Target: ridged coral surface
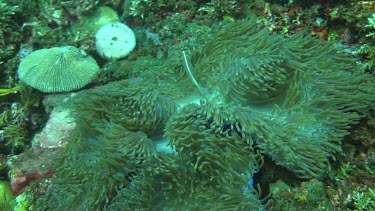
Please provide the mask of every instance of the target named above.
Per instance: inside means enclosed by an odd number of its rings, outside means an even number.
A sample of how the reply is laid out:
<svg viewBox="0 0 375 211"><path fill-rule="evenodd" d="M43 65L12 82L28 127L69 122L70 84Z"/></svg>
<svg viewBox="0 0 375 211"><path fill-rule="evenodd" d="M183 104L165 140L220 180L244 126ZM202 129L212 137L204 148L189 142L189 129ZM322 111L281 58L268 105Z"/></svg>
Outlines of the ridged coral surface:
<svg viewBox="0 0 375 211"><path fill-rule="evenodd" d="M21 81L34 88L46 93L57 92L67 92L81 88L91 82L94 77L98 72L99 68L95 61L91 56L87 55L84 51L72 46L66 46L62 47L56 47L48 49L43 49L35 51L23 59L20 64L18 70L18 75Z"/></svg>

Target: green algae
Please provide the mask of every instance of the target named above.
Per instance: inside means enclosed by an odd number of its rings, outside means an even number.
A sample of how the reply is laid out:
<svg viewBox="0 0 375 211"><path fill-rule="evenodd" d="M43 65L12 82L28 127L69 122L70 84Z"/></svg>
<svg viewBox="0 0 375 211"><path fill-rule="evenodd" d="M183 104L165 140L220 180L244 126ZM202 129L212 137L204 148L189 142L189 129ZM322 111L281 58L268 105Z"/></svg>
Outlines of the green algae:
<svg viewBox="0 0 375 211"><path fill-rule="evenodd" d="M12 191L10 185L7 181L0 181L0 209L3 211L13 211L13 209L15 205L15 203Z"/></svg>

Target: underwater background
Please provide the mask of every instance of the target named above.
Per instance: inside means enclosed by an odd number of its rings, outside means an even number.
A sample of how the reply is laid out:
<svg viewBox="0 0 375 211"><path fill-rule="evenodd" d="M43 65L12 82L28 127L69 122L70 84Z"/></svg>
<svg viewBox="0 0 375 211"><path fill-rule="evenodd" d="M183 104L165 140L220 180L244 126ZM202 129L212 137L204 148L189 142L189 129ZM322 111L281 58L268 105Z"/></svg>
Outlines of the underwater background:
<svg viewBox="0 0 375 211"><path fill-rule="evenodd" d="M375 5L374 1L296 0L209 0L205 1L175 0L83 0L73 1L51 0L0 0L0 210L256 210L375 210L375 204L375 85Z"/></svg>

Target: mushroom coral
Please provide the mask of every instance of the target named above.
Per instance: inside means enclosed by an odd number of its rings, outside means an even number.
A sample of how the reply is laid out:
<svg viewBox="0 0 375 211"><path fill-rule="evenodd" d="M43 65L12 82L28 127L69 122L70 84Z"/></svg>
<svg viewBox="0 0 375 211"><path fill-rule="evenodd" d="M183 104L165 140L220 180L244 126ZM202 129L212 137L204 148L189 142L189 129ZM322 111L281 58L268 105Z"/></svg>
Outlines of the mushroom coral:
<svg viewBox="0 0 375 211"><path fill-rule="evenodd" d="M105 208L109 210L166 210L176 209L187 210L262 210L266 204L260 198L260 190L252 187L253 177L262 167L264 158L269 157L278 165L282 166L301 178L320 178L326 169L330 158L334 158L336 153L341 153L341 142L351 125L355 124L372 109L375 101L374 79L372 75L360 72L355 65L355 59L348 54L340 52L332 43L324 42L303 33L287 38L269 34L265 29L261 30L256 27L254 17L247 20L220 23L199 40L192 39L181 43L169 51L169 56L162 62L154 60L147 61L148 66L140 71L138 66L130 70L130 74L138 77L108 84L98 88L79 92L74 107L76 118L78 139L72 141L61 156L51 188L41 200L52 205L57 198L69 199L68 195L79 196L82 189L87 193L106 196L100 199L93 197L65 200L59 205L74 209L78 208L96 210ZM159 151L152 145L161 135L175 151L169 154ZM84 201L85 207L80 207L75 201ZM81 184L78 180L92 174ZM175 58L183 52L182 61ZM187 43L194 43L190 50Z"/></svg>
<svg viewBox="0 0 375 211"><path fill-rule="evenodd" d="M34 88L46 93L57 92L66 92L79 89L91 82L99 71L100 69L95 60L91 56L87 55L84 51L72 46L65 46L61 47L56 47L48 49L43 49L32 52L32 53L24 58L21 62L18 69L18 75L21 81Z"/></svg>

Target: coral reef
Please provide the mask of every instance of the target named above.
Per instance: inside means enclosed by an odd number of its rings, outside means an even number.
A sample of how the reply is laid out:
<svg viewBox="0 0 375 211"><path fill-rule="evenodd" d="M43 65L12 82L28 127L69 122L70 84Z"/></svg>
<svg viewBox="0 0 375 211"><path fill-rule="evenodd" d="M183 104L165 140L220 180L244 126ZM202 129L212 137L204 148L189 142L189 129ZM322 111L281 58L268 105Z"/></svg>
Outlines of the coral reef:
<svg viewBox="0 0 375 211"><path fill-rule="evenodd" d="M49 119L42 131L34 136L33 143L32 141L33 146L39 146L43 148L58 148L62 147L66 145L72 130L76 127L74 120L71 116L69 110L64 110L52 109Z"/></svg>
<svg viewBox="0 0 375 211"><path fill-rule="evenodd" d="M26 189L31 188L33 191L38 192L35 190L39 189L39 182L43 179L52 177L52 168L54 160L60 149L53 149L43 148L39 146L32 146L28 151L17 156L14 156L7 160L7 165L9 169L9 179L11 182L12 191L14 196L17 196L23 193ZM35 161L35 157L38 157L37 161Z"/></svg>
<svg viewBox="0 0 375 211"><path fill-rule="evenodd" d="M333 210L334 208L330 201L324 196L326 191L323 183L316 180L317 179L313 179L306 182L302 182L301 186L297 188L292 188L283 182L279 181L271 185L271 194L275 196L271 202L270 201L270 206L274 208L269 210L281 210L279 211L287 210L289 211L310 209L315 210L327 210L325 211Z"/></svg>
<svg viewBox="0 0 375 211"><path fill-rule="evenodd" d="M15 202L16 200L16 204L14 208L14 211L21 211L34 210L34 208L33 204L26 193L25 191L24 193L16 197Z"/></svg>
<svg viewBox="0 0 375 211"><path fill-rule="evenodd" d="M103 26L110 23L118 22L119 18L117 14L114 10L109 7L102 6L97 8L91 13L85 15L72 24L71 30L74 36L75 37L79 37L81 33L85 33L83 32L88 31L94 34Z"/></svg>
<svg viewBox="0 0 375 211"><path fill-rule="evenodd" d="M14 21L15 14L20 10L17 6L11 4L9 5L1 0L0 5L0 63L0 67L3 71L0 72L0 80L1 84L0 88L9 88L13 87L15 82L14 77L10 77L7 75L5 70L8 69L8 66L12 66L9 61L11 58L15 56L17 52L18 44L21 40L20 27L16 21Z"/></svg>
<svg viewBox="0 0 375 211"><path fill-rule="evenodd" d="M56 163L56 176L46 194L38 201L37 206L49 210L49 206L88 209L138 209L167 208L194 209L203 206L207 209L237 209L241 210L264 209L266 205L258 188L253 187L254 180L262 166L265 157L271 158L274 163L283 167L301 178L321 178L328 167L328 160L341 152L341 142L351 124L357 123L368 111L375 100L372 76L356 69L354 60L350 54L338 53L333 45L308 36L304 33L283 39L257 27L254 18L239 21L225 21L213 28L209 35L197 41L194 47L183 52L182 60L176 60L177 52L187 48L184 42L176 46L162 64L152 60L149 69L141 71L132 68L134 77L77 93L73 108L77 126L72 139ZM153 144L162 135L174 152L167 154L157 150ZM67 199L56 204L57 196ZM88 197L80 198L83 189ZM96 198L98 193L106 197L100 199ZM86 178L84 184L80 178Z"/></svg>
<svg viewBox="0 0 375 211"><path fill-rule="evenodd" d="M216 210L333 210L347 210L374 209L374 147L374 64L373 29L375 4L371 1L323 1L223 0L198 1L110 0L46 1L0 0L0 39L0 76L0 178L10 181L13 194L17 196L15 209L26 210ZM19 65L32 51L61 46L75 46L96 59L101 71L86 90L67 94L47 95L18 82L17 69ZM94 34L102 20L106 22L119 21L133 29L137 39L137 45L131 55L116 61L106 61L95 52ZM9 194L7 206L14 202Z"/></svg>
<svg viewBox="0 0 375 211"><path fill-rule="evenodd" d="M41 101L41 97L39 93L30 88L19 84L17 94L11 95L3 96L0 104L1 108L0 119L0 144L1 152L5 155L12 155L22 153L30 144L30 140L34 132L39 130L42 126L41 123L47 120L44 111ZM16 101L11 104L10 100Z"/></svg>

